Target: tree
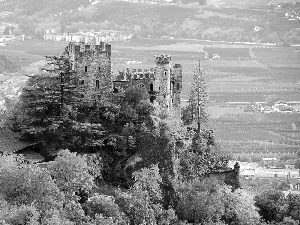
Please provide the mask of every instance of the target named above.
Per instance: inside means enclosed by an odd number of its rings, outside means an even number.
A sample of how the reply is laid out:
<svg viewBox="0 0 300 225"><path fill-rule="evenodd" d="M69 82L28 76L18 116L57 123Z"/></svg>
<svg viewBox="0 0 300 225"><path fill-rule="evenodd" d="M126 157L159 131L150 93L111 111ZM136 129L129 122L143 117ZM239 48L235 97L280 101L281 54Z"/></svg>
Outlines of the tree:
<svg viewBox="0 0 300 225"><path fill-rule="evenodd" d="M283 218L286 213L286 208L284 194L282 191L274 190L270 189L272 190L267 190L254 197L255 205L255 206L259 208L259 213L266 222L269 222L274 221L278 222L282 221Z"/></svg>
<svg viewBox="0 0 300 225"><path fill-rule="evenodd" d="M194 120L197 124L198 133L200 133L201 125L201 124L206 123L208 119L208 115L206 110L207 104L208 95L207 92L207 87L204 79L204 72L202 68L200 66L200 61L199 59L199 64L197 68L194 69L193 82L189 95L188 106L187 110L189 115L188 114L188 119L190 122L194 122Z"/></svg>
<svg viewBox="0 0 300 225"><path fill-rule="evenodd" d="M224 197L223 199L225 208L225 212L223 216L222 215L222 220L228 224L251 225L259 224L260 216L257 209L254 205L254 201L252 196L248 194L245 190L239 189L233 192L229 189L224 188Z"/></svg>
<svg viewBox="0 0 300 225"><path fill-rule="evenodd" d="M300 220L300 195L298 194L289 193L286 197L287 211L287 216L289 216L293 218L295 220Z"/></svg>
<svg viewBox="0 0 300 225"><path fill-rule="evenodd" d="M300 169L300 159L297 159L294 165L296 169Z"/></svg>
<svg viewBox="0 0 300 225"><path fill-rule="evenodd" d="M267 104L267 105L271 106L274 105L275 102L279 100L279 98L275 95L270 95L266 97L265 100Z"/></svg>
<svg viewBox="0 0 300 225"><path fill-rule="evenodd" d="M89 173L89 168L87 164L86 156L79 156L75 153L71 153L70 151L66 150L61 150L55 160L49 165L49 170L51 174L54 179L56 184L60 190L64 193L67 199L74 200L78 200L75 193L81 191L79 190L90 191L94 187L93 178Z"/></svg>
<svg viewBox="0 0 300 225"><path fill-rule="evenodd" d="M94 102L93 98L87 97L82 97L85 93L77 87L79 77L72 71L70 59L65 55L57 57L47 57L51 66L48 73L35 75L28 80L26 86L23 90L16 108L16 112L20 111L24 113L24 118L14 118L17 114L13 112L11 114L15 122L19 122L19 124L14 124L15 129L23 132L23 137L28 140L38 143L43 150L44 155L48 156L53 151L57 151L60 149L83 150L88 151L91 149L96 149L102 146L103 128L101 124L95 123L89 123L89 117L94 106Z"/></svg>
<svg viewBox="0 0 300 225"><path fill-rule="evenodd" d="M217 180L211 179L205 179L202 181L198 181L188 184L183 185L178 188L179 196L180 200L177 209L177 214L180 219L199 224L230 224L253 225L258 224L260 218L256 208L253 204L253 198L243 190L237 190L233 193L229 187L219 185Z"/></svg>
<svg viewBox="0 0 300 225"><path fill-rule="evenodd" d="M37 166L24 163L22 158L13 156L7 156L5 155L1 157L0 164L0 192L3 197L9 204L16 205L26 205L35 204L35 205L39 211L44 212L52 208L60 210L62 206L64 199L64 195L60 192L48 171Z"/></svg>

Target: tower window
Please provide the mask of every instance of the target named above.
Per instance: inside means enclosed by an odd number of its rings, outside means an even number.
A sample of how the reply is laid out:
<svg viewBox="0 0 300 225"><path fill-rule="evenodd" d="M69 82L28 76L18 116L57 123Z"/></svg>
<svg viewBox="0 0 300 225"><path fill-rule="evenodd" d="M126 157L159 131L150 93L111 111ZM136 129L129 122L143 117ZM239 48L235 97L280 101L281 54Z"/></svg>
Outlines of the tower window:
<svg viewBox="0 0 300 225"><path fill-rule="evenodd" d="M101 67L98 67L98 70L101 71Z"/></svg>
<svg viewBox="0 0 300 225"><path fill-rule="evenodd" d="M99 89L100 85L100 84L99 80L96 80L96 88Z"/></svg>
<svg viewBox="0 0 300 225"><path fill-rule="evenodd" d="M150 87L150 91L153 91L153 84L151 82Z"/></svg>
<svg viewBox="0 0 300 225"><path fill-rule="evenodd" d="M177 84L177 90L181 89L180 88L180 84L178 82Z"/></svg>
<svg viewBox="0 0 300 225"><path fill-rule="evenodd" d="M86 65L85 67L85 73L89 72L88 71L88 67Z"/></svg>
<svg viewBox="0 0 300 225"><path fill-rule="evenodd" d="M165 76L167 76L167 71L163 72L165 73Z"/></svg>

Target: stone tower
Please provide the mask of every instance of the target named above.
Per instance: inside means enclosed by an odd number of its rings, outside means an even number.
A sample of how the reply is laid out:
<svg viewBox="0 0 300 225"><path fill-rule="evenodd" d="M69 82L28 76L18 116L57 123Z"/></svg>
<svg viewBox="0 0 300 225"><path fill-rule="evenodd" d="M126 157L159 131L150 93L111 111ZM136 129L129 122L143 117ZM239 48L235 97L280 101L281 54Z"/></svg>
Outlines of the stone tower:
<svg viewBox="0 0 300 225"><path fill-rule="evenodd" d="M171 95L171 63L170 65L171 60L171 56L167 55L166 56L162 55L160 56L155 56L155 65L156 63L155 71L154 90L157 94L156 99L159 103L160 104L164 106L170 107L172 106Z"/></svg>
<svg viewBox="0 0 300 225"><path fill-rule="evenodd" d="M179 64L175 64L172 70L171 79L171 91L172 105L175 107L180 107L181 101L182 83L182 66Z"/></svg>
<svg viewBox="0 0 300 225"><path fill-rule="evenodd" d="M180 107L180 103L181 99L180 97L182 89L182 68L180 64L175 64L172 68L171 63L171 56L165 55L167 56L162 55L160 56L155 56L155 68L145 69L131 69L127 68L126 70L119 72L119 74L113 82L114 90L115 93L123 91L131 85L135 85L140 87L144 87L148 90L150 97L151 102L157 101L161 105L169 108L172 107Z"/></svg>
<svg viewBox="0 0 300 225"><path fill-rule="evenodd" d="M157 93L157 101L161 104L168 107L180 107L180 97L182 89L182 68L180 64L176 64L172 68L171 63L171 56L167 55L165 56L155 56L155 61L156 65L155 69L155 73L154 88Z"/></svg>
<svg viewBox="0 0 300 225"><path fill-rule="evenodd" d="M66 49L66 54L68 54L72 64L72 69L76 72L78 79L78 86L85 90L85 94L86 93L94 95L99 95L111 92L112 90L111 65L111 45L101 42L99 44L91 43L88 44L83 42L76 43L71 41Z"/></svg>

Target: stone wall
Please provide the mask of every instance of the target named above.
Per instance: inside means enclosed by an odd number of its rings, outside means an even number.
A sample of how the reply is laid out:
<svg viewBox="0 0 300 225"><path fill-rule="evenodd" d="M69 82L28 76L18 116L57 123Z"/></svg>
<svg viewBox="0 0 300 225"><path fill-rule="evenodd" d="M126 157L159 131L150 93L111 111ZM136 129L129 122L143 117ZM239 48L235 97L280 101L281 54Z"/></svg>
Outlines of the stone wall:
<svg viewBox="0 0 300 225"><path fill-rule="evenodd" d="M218 180L219 183L222 184L230 185L234 191L235 189L241 188L239 176L240 174L240 167L238 163L236 163L234 167L234 169L223 171L215 171L209 174L208 177L211 178Z"/></svg>
<svg viewBox="0 0 300 225"><path fill-rule="evenodd" d="M78 82L78 86L85 90L85 94L97 95L105 93L108 93L112 91L111 63L111 46L108 44L102 42L97 45L92 43L90 44L86 44L82 42L78 43L70 42L65 52L69 55L69 57L72 63L72 69L77 72Z"/></svg>

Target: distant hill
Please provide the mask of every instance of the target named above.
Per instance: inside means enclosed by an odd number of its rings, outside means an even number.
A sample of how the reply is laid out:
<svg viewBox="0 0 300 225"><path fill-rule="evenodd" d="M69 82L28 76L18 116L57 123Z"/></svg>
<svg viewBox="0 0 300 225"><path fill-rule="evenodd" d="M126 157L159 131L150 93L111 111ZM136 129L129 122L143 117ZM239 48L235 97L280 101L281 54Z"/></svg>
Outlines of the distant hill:
<svg viewBox="0 0 300 225"><path fill-rule="evenodd" d="M295 3L300 0L207 0L207 4L214 5L220 5L225 4L229 5L246 6L265 6L273 4L286 3Z"/></svg>
<svg viewBox="0 0 300 225"><path fill-rule="evenodd" d="M52 13L55 13L68 10L74 10L81 6L86 6L90 4L90 0L36 0L3 0L5 1L0 1L0 8L1 10L12 11L18 10L20 14L31 15L48 15Z"/></svg>
<svg viewBox="0 0 300 225"><path fill-rule="evenodd" d="M285 18L283 10L275 10L275 7L270 7L270 3L285 2L295 2L290 0L207 0L207 5L189 4L163 4L163 5L110 0L104 0L100 1L92 0L8 0L4 1L0 1L0 10L14 11L8 19L15 23L19 24L19 29L27 35L39 38L43 38L44 31L50 28L54 28L57 33L74 33L79 31L102 30L117 30L132 34L138 38L188 38L230 41L262 42L285 43L300 43L300 36L297 28L299 27L299 20L289 20ZM300 7L292 5L286 10L300 12ZM225 7L215 7L211 5L219 5ZM256 6L260 6L261 10L256 10ZM241 7L242 4L247 7Z"/></svg>

